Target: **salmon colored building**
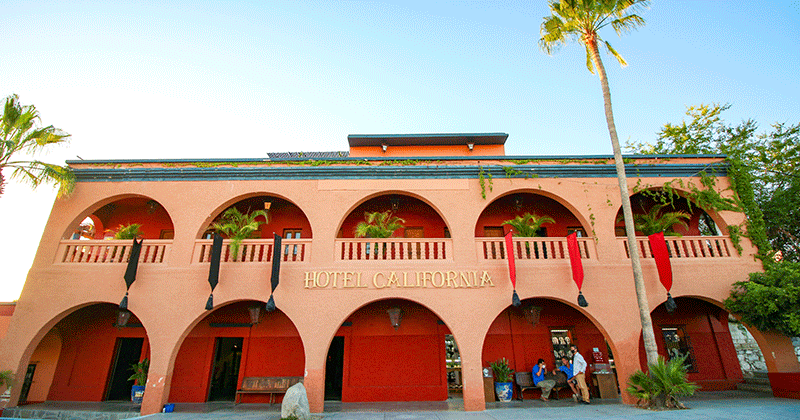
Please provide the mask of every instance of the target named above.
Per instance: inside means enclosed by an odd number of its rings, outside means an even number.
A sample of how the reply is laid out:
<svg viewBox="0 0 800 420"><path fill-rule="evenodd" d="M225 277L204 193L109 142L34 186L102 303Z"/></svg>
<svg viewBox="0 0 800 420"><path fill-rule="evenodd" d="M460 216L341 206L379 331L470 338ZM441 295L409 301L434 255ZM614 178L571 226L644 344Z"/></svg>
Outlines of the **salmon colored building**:
<svg viewBox="0 0 800 420"><path fill-rule="evenodd" d="M237 393L247 377L303 377L313 413L323 411L323 401L440 401L458 393L466 410L482 410L493 395L485 390L484 369L505 356L515 371L530 371L540 357L553 369L558 357L574 342L590 365L593 396L616 397L630 375L645 363L631 264L620 216L620 197L613 161L607 156L505 156L506 133L421 135L350 135L348 153L270 154L270 158L186 160L69 161L78 181L73 195L56 201L0 351L1 368L30 373L23 386L14 387L9 406L36 401L109 401L130 399L129 366L145 358L151 361L141 414L159 412L166 403L218 401L268 402L271 394ZM674 205L691 215L682 237L668 237L677 310L669 314L663 305L666 298L646 236L637 240L660 355L688 355L689 379L711 390L733 389L743 378L728 329L728 314L721 304L734 283L761 269L749 240L732 241L727 227L743 223L743 214L700 208L688 198L692 186L700 186L700 173L713 174L723 195L729 194L724 156L629 156L626 164L635 212L643 213L654 205L650 193L669 183L679 195ZM243 212L266 210L269 217L233 255L228 238L223 243L211 309L205 309L211 290L208 280L213 258L210 226L231 206ZM751 329L765 355L775 395L798 397L788 384L800 369L789 338ZM534 238L513 238L519 308L513 305L504 222L526 213L551 217ZM109 239L113 230L132 223L141 224L143 242L136 277L127 294L130 317L124 327L118 317L132 241ZM354 230L368 212L387 211L402 219L403 226L386 239L355 237ZM581 290L589 306L579 307L566 236L574 232L585 278ZM279 282L272 295L278 310L267 312L274 260L280 260ZM284 239L276 248L274 234ZM634 401L623 391L623 402Z"/></svg>

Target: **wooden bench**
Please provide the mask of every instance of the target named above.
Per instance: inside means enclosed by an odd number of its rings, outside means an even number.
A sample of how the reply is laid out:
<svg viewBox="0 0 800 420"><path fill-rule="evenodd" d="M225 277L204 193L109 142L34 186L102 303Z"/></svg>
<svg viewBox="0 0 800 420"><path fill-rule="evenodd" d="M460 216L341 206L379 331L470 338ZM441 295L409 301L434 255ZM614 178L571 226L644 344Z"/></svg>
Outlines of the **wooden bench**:
<svg viewBox="0 0 800 420"><path fill-rule="evenodd" d="M244 377L241 388L236 391L236 403L238 403L241 394L270 394L270 405L273 404L274 394L279 393L285 393L289 388L295 384L303 381L303 377Z"/></svg>
<svg viewBox="0 0 800 420"><path fill-rule="evenodd" d="M520 389L520 400L524 400L524 391L529 389L534 390L542 390L533 384L532 372L526 371L528 372L515 372L515 380ZM555 396L555 399L560 399L558 394L561 389L569 388L569 384L567 383L566 374L560 371L559 371L546 375L546 379L555 379L556 383L551 392L551 396Z"/></svg>

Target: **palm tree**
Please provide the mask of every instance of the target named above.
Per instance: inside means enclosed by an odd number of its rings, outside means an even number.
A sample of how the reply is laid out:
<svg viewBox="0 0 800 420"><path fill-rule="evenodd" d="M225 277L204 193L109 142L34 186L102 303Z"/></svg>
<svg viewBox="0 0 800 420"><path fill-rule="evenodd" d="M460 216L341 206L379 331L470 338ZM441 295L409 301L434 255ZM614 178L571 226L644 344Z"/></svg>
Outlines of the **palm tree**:
<svg viewBox="0 0 800 420"><path fill-rule="evenodd" d="M127 225L120 225L114 233L113 239L118 240L125 240L134 239L143 235L141 228L141 224L134 223Z"/></svg>
<svg viewBox="0 0 800 420"><path fill-rule="evenodd" d="M12 95L6 98L4 110L0 124L0 196L2 194L5 181L1 170L7 168L12 169L11 178L21 178L24 182L28 182L34 188L43 183L51 183L59 185L58 197L68 195L74 187L74 175L68 167L51 164L37 160L21 160L16 157L20 154L32 155L44 151L48 145L66 143L70 135L52 126L42 127L36 127L40 121L38 112L33 105L23 106L19 103L17 95Z"/></svg>
<svg viewBox="0 0 800 420"><path fill-rule="evenodd" d="M556 223L553 219L548 216L544 215L540 217L534 214L531 214L526 212L526 213L513 219L504 221L502 225L510 225L513 229L513 236L518 237L535 237L539 236L537 233L543 224L548 223Z"/></svg>
<svg viewBox="0 0 800 420"><path fill-rule="evenodd" d="M549 55L568 41L579 41L586 48L586 66L593 74L595 68L600 79L604 102L605 114L613 149L627 235L629 249L636 249L635 230L623 160L614 122L610 92L606 73L598 49L598 43L602 42L608 50L623 67L628 63L605 41L600 38L598 31L609 25L620 35L644 24L644 19L635 12L648 5L648 0L550 0L549 5L552 14L544 18L540 30L540 47ZM656 343L638 253L631 253L632 268L643 333L643 339L648 364L656 364L658 359Z"/></svg>
<svg viewBox="0 0 800 420"><path fill-rule="evenodd" d="M231 207L224 212L218 222L212 224L212 228L218 232L227 236L230 240L230 252L233 256L234 261L237 259L240 246L242 240L248 238L254 232L259 229L260 225L265 223L255 219L262 215L269 224L269 218L268 213L264 210L258 210L247 213L242 213L235 207Z"/></svg>
<svg viewBox="0 0 800 420"><path fill-rule="evenodd" d="M365 212L365 221L358 223L355 229L355 237L359 238L363 237L372 238L388 238L392 236L395 231L404 227L405 220L392 215L391 211L382 212Z"/></svg>
<svg viewBox="0 0 800 420"><path fill-rule="evenodd" d="M686 221L692 217L684 211L666 212L661 211L668 204L656 204L647 213L634 215L634 226L635 230L647 236L663 231L665 236L681 236L681 234L675 231L674 226L678 225L684 228L688 228Z"/></svg>

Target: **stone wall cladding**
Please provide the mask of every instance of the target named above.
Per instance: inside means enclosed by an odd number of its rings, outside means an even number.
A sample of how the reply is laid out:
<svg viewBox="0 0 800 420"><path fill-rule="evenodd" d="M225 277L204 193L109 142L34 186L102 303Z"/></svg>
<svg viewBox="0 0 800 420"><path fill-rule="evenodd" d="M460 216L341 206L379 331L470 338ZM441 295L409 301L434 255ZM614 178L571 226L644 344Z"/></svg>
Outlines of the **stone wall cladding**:
<svg viewBox="0 0 800 420"><path fill-rule="evenodd" d="M763 355L756 341L743 325L738 322L730 321L729 328L734 345L736 349L742 372L745 377L752 377L755 371L767 371ZM793 337L792 340L794 346L795 352L800 362L800 337Z"/></svg>

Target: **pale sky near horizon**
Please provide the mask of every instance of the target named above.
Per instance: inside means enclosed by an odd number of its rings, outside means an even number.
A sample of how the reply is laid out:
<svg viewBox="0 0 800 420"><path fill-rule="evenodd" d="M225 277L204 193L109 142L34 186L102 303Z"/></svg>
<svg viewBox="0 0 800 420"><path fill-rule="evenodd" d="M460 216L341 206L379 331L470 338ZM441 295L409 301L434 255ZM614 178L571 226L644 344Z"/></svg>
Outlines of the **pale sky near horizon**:
<svg viewBox="0 0 800 420"><path fill-rule="evenodd" d="M507 155L564 155L611 154L598 78L587 71L583 47L570 43L550 57L538 48L539 26L548 12L547 1L239 1L37 2L6 0L0 18L0 98L16 92L23 104L35 104L45 123L72 133L70 144L39 158L60 164L69 159L241 158L265 156L266 152L347 150L347 134L448 133L508 132ZM665 122L680 123L688 105L731 103L723 118L732 124L753 118L764 131L776 122L794 124L800 121L800 1L663 0L641 12L647 25L620 38L610 28L601 34L630 63L623 69L608 54L603 55L610 81L619 140L652 142ZM0 199L0 218L6 222L5 239L0 245L0 302L18 298L56 195L46 185L31 193L29 186L12 181Z"/></svg>

